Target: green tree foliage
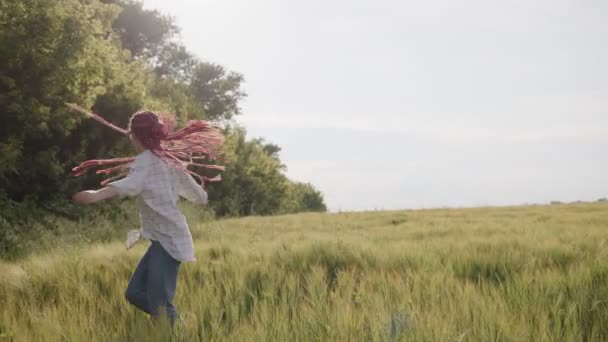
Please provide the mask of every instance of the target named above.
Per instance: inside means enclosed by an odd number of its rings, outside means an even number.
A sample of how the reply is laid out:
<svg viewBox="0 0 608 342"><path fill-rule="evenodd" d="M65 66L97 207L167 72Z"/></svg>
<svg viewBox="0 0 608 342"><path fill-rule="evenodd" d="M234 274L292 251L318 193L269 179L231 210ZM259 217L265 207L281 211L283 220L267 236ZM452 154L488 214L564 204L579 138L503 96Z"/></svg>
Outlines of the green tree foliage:
<svg viewBox="0 0 608 342"><path fill-rule="evenodd" d="M171 18L154 11L144 9L140 2L129 0L64 0L60 1L32 0L23 1L0 0L0 153L0 201L9 201L13 204L27 202L46 207L62 207L51 204L66 199L78 188L97 185L98 177L73 178L69 169L84 159L119 156L132 153L129 141L112 131L66 110L64 102L74 102L92 108L114 123L124 127L131 113L144 107L175 113L180 124L192 119L206 119L230 124L233 117L242 113L238 103L246 95L241 88L244 77L219 65L202 61L191 54L179 41L179 30ZM217 215L235 215L266 214L325 209L321 194L311 186L292 183L283 173L285 168L279 158L280 147L257 139L247 139L244 128L226 128L228 165L223 182L209 186ZM0 218L8 217L0 212Z"/></svg>
<svg viewBox="0 0 608 342"><path fill-rule="evenodd" d="M112 21L120 11L119 7L92 2L85 4L76 0L68 0L59 2L38 0L20 2L2 0L0 14L0 110L2 117L0 128L0 148L3 152L0 173L0 187L11 198L19 201L27 199L45 201L73 189L73 183L70 179L68 166L87 156L87 141L76 143L73 132L80 127L82 119L66 111L64 102L76 102L91 106L100 97L120 92L122 98L133 96L140 98L143 91L142 72L137 65L125 63L127 54L115 44L105 38L105 32L111 29ZM83 129L78 137L86 136L89 130Z"/></svg>
<svg viewBox="0 0 608 342"><path fill-rule="evenodd" d="M145 60L157 77L157 81L165 80L163 90L167 90L167 86L176 88L179 93L190 97L189 112L191 118L205 118L211 120L228 120L241 113L239 101L247 95L240 88L243 78L241 74L225 70L221 65L200 61L189 52L177 38L179 31L170 17L165 16L154 10L145 10L140 2L132 0L114 0L107 2L115 3L121 6L123 10L113 24L114 31L120 38L123 48L129 50L134 59ZM174 97L177 90L170 90ZM179 103L183 103L185 99L180 99Z"/></svg>
<svg viewBox="0 0 608 342"><path fill-rule="evenodd" d="M310 184L292 182L284 174L285 167L281 162L278 154L280 147L271 143L267 143L262 139L246 140L246 133L245 129L237 127L228 136L226 147L226 155L229 162L227 170L223 175L224 181L210 186L210 196L217 200L211 204L217 214L223 216L264 215L279 213L289 213L327 210L321 193Z"/></svg>
<svg viewBox="0 0 608 342"><path fill-rule="evenodd" d="M199 63L195 68L190 82L191 92L203 108L208 118L212 120L231 119L233 116L241 114L238 101L246 95L240 88L243 78L240 74L232 72L228 72L220 65L205 63Z"/></svg>
<svg viewBox="0 0 608 342"><path fill-rule="evenodd" d="M298 212L324 212L327 210L322 193L311 184L307 183L294 182L290 182L288 187L287 198L283 203L284 206L282 210L285 212L293 213Z"/></svg>
<svg viewBox="0 0 608 342"><path fill-rule="evenodd" d="M123 48L129 50L133 59L157 59L163 52L179 32L179 28L174 23L170 17L161 14L155 10L147 10L143 9L143 3L137 1L125 0L120 0L116 1L105 1L108 3L114 3L119 5L123 9L114 21L112 26L113 30L119 37Z"/></svg>
<svg viewBox="0 0 608 342"><path fill-rule="evenodd" d="M210 186L210 197L217 200L212 205L218 215L223 216L227 215L234 216L258 214L263 215L271 214L280 212L282 201L286 198L288 182L282 171L280 161L267 155L262 146L255 140L246 140L245 130L237 127L228 136L226 144L226 157L229 163L227 169L223 174L223 182Z"/></svg>

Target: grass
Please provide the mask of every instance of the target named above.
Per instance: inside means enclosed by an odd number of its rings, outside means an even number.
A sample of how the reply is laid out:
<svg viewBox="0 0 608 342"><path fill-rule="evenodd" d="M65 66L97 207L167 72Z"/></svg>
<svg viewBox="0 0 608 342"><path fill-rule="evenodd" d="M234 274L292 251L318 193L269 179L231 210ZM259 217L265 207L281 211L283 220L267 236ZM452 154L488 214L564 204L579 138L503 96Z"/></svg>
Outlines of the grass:
<svg viewBox="0 0 608 342"><path fill-rule="evenodd" d="M144 244L126 252L122 241L82 246L63 246L16 261L0 263L0 341L405 341L608 341L608 204L586 204L472 209L313 214L221 220L192 225L198 259L196 263L185 264L181 270L175 302L184 318L173 332L162 324L156 324L126 303L124 293L130 274L146 248Z"/></svg>

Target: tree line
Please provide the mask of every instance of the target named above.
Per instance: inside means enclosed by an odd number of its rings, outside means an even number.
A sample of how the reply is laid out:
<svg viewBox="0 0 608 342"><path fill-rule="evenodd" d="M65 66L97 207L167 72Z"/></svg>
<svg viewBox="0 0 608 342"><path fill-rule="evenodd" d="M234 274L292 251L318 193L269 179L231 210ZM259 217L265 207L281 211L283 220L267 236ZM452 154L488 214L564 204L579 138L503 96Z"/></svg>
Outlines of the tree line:
<svg viewBox="0 0 608 342"><path fill-rule="evenodd" d="M9 221L16 216L8 212L20 207L36 208L68 214L69 195L84 187L95 187L100 180L97 176L73 177L70 173L71 168L86 159L133 155L129 141L115 132L68 110L66 102L76 103L92 109L119 126L126 127L130 114L142 108L173 113L179 125L193 119L209 120L225 126L227 170L222 175L223 181L209 186L211 208L217 216L266 215L307 211L326 211L323 196L313 185L291 181L285 175L285 166L279 158L280 147L261 139L248 138L245 129L235 124L233 118L241 114L240 101L247 95L242 88L243 76L220 65L201 60L192 54L179 39L179 30L173 19L154 10L144 9L141 2L133 0L0 0L0 196L0 221Z"/></svg>

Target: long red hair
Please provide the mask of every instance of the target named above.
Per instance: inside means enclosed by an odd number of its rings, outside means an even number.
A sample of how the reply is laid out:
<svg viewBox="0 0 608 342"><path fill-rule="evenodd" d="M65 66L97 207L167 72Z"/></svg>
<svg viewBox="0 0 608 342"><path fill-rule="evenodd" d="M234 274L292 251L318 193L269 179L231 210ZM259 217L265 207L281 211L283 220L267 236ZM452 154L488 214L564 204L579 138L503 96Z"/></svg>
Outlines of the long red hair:
<svg viewBox="0 0 608 342"><path fill-rule="evenodd" d="M141 144L145 148L149 150L168 164L192 175L201 181L201 187L207 182L212 182L221 180L220 176L209 178L198 174L188 169L188 166L195 166L223 171L225 167L199 162L203 160L214 161L222 158L222 147L224 138L220 130L206 121L200 120L192 120L182 129L172 132L174 121L170 116L160 116L150 111L141 111L132 115L129 122L129 129L126 130L114 125L95 113L89 111L75 104L67 104L71 110L80 112L97 121L123 134L132 134ZM97 174L109 175L111 177L102 181L102 185L128 175L128 170L135 157L120 158L93 160L87 160L72 169L75 175L79 176L91 170L100 167L104 167L96 171Z"/></svg>

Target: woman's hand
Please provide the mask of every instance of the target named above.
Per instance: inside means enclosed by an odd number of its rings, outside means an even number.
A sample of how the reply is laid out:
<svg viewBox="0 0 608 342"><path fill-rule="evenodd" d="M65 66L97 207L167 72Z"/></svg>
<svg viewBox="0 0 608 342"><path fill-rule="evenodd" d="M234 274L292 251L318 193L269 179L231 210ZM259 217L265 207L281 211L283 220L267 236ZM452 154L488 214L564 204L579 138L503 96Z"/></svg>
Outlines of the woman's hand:
<svg viewBox="0 0 608 342"><path fill-rule="evenodd" d="M94 191L88 190L87 191L83 191L76 193L73 197L74 202L80 205L87 205L95 202L95 197Z"/></svg>
<svg viewBox="0 0 608 342"><path fill-rule="evenodd" d="M83 191L76 193L73 197L74 202L80 205L86 205L114 197L118 195L117 191L111 187L106 187L99 190L89 190Z"/></svg>

